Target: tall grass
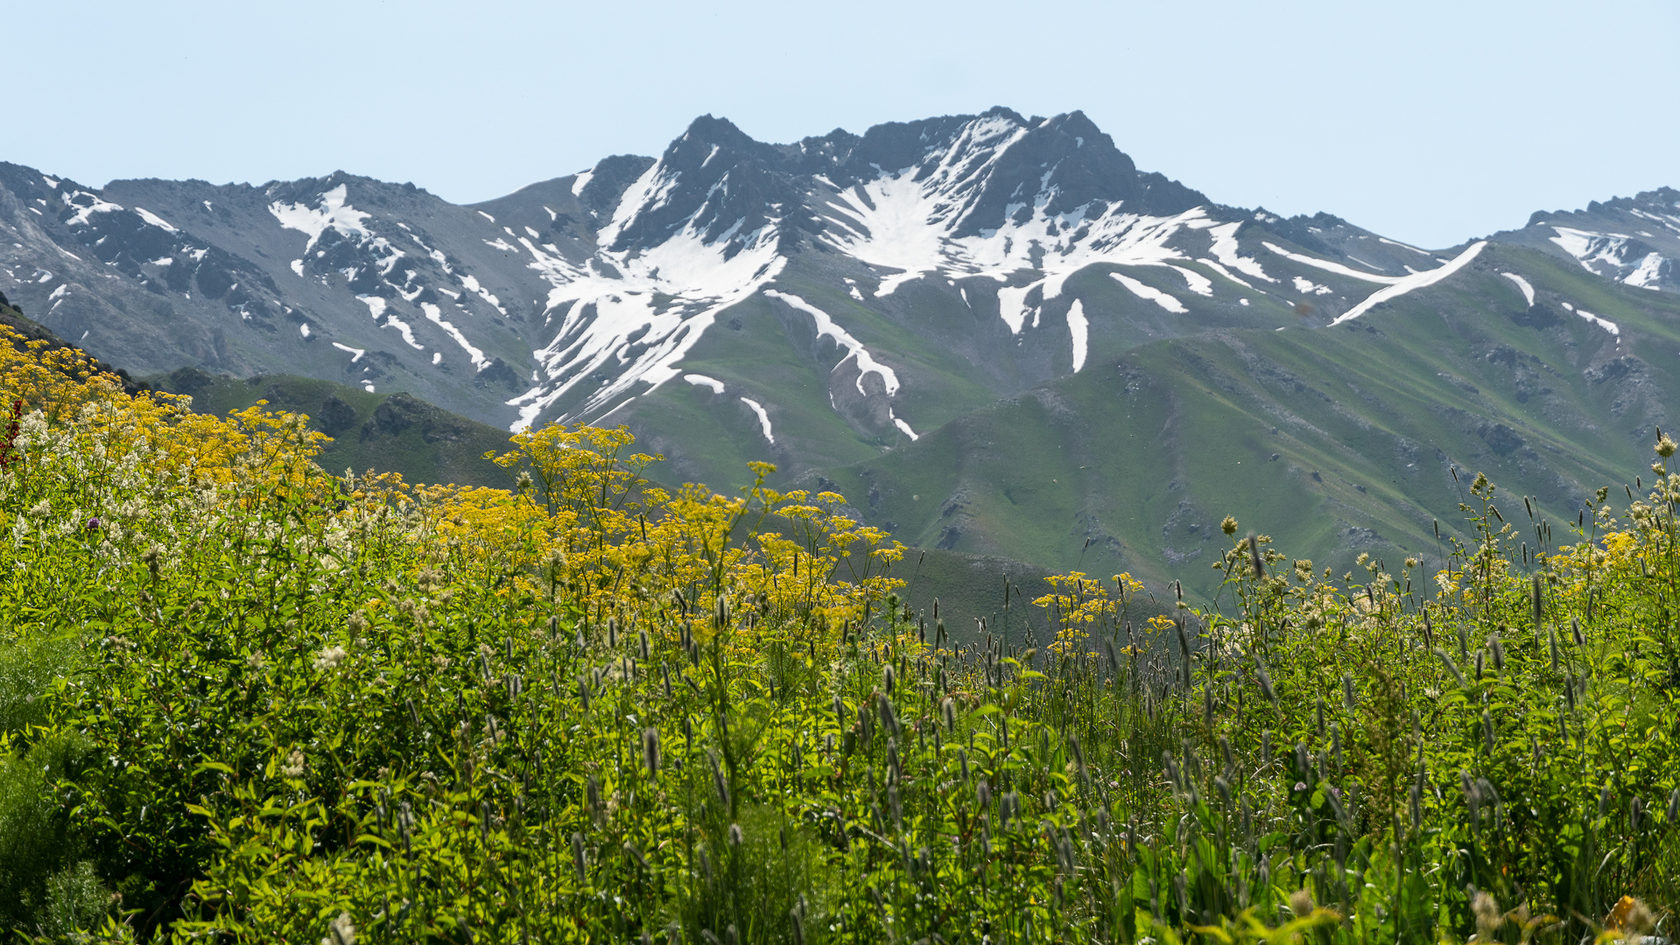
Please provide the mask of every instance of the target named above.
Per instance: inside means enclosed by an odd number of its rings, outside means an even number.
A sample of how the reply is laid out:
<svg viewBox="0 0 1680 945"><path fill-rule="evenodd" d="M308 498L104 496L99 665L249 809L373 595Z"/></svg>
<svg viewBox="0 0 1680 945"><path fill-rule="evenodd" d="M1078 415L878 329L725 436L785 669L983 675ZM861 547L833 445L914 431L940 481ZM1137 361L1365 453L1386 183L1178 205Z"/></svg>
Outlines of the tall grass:
<svg viewBox="0 0 1680 945"><path fill-rule="evenodd" d="M940 616L908 613L889 570L902 549L849 517L837 496L754 487L739 496L653 488L623 431L554 428L517 437L504 457L513 490L415 486L388 475L327 475L311 461L319 441L296 417L251 410L223 420L192 415L178 399L124 396L66 356L27 349L0 364L0 393L18 405L0 468L0 604L0 900L17 904L1 917L21 939L313 941L1007 942L1576 940L1667 923L1680 887L1680 645L1674 507L1680 484L1660 463L1654 492L1618 514L1600 496L1568 545L1505 522L1516 507L1479 479L1465 496L1478 539L1435 576L1373 562L1339 578L1279 554L1264 536L1232 537L1220 605L1145 618L1130 577L1060 576L1043 599L1042 652L990 639L955 648Z"/></svg>

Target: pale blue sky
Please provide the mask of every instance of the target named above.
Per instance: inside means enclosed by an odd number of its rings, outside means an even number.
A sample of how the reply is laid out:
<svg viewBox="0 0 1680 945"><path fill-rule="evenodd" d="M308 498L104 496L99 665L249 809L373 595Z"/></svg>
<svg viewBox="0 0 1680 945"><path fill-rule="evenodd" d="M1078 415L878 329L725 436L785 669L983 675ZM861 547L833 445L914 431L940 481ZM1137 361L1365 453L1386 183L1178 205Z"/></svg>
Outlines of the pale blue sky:
<svg viewBox="0 0 1680 945"><path fill-rule="evenodd" d="M1528 214L1680 183L1680 3L1669 0L1626 2L1177 2L880 2L876 0L675 3L394 0L157 2L63 0L7 10L0 158L98 186L117 176L263 182L344 171L417 184L456 203L483 200L583 168L611 153L656 154L701 112L727 117L757 139L780 143L832 130L1006 105L1028 115L1083 110L1146 170L1160 171L1225 203L1291 214L1325 210L1392 237L1437 248L1524 223Z"/></svg>

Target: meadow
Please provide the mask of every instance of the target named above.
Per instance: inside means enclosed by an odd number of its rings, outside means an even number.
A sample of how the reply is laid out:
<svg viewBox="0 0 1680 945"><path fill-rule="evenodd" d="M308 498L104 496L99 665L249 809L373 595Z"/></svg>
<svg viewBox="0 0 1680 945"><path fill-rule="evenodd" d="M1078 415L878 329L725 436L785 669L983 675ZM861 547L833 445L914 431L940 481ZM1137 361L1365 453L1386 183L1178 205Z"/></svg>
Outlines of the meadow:
<svg viewBox="0 0 1680 945"><path fill-rule="evenodd" d="M412 484L391 473L326 472L315 462L323 442L297 416L254 408L215 418L165 394L128 395L69 351L9 337L0 354L0 771L0 923L15 941L486 942L1580 942L1672 933L1680 900L1680 489L1667 436L1618 503L1603 489L1576 521L1553 527L1479 475L1463 477L1470 542L1451 541L1446 569L1368 560L1339 575L1290 557L1228 517L1220 593L1205 603L1165 592L1165 614L1131 576L1060 575L1037 602L1040 648L965 624L959 646L948 628L967 617L904 604L902 546L852 517L839 496L752 486L738 495L657 487L624 430L554 427L515 436L500 457L509 489Z"/></svg>

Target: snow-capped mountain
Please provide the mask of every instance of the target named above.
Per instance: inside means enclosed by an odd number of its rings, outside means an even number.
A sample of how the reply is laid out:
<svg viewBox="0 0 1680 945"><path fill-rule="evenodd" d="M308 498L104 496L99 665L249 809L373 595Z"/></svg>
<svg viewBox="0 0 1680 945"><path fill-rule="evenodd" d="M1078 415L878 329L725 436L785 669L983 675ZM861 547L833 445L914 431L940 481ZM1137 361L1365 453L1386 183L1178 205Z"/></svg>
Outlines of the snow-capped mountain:
<svg viewBox="0 0 1680 945"><path fill-rule="evenodd" d="M1522 230L1498 234L1499 239L1530 245L1572 258L1588 271L1631 286L1673 292L1680 290L1680 190L1666 187L1634 197L1591 202L1586 210L1574 211L1535 212Z"/></svg>
<svg viewBox="0 0 1680 945"><path fill-rule="evenodd" d="M1398 243L1327 214L1292 218L1220 205L1163 175L1143 172L1081 113L1034 119L997 108L982 115L934 118L771 145L755 141L724 119L700 117L658 157L620 156L477 206L454 206L418 188L343 174L260 186L127 179L95 188L15 165L0 165L0 289L52 330L138 375L191 366L238 375L289 372L415 395L505 428L553 421L628 424L688 477L724 482L755 458L773 458L789 474L865 464L995 404L1121 364L1165 341L1281 332L1323 349L1332 327L1382 333L1387 311L1430 309L1451 322L1500 312L1553 338L1573 375L1629 377L1618 421L1630 437L1654 422L1647 343L1680 291L1680 192L1664 189L1571 212L1536 214L1526 227L1439 251Z"/></svg>

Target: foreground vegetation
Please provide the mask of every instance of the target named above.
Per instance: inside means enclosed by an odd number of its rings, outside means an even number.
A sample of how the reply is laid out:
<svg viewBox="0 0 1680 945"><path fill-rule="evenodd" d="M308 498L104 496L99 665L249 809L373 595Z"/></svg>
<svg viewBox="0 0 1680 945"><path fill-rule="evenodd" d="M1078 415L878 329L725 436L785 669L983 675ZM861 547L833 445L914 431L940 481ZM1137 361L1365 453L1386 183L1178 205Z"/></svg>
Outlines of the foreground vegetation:
<svg viewBox="0 0 1680 945"><path fill-rule="evenodd" d="M865 942L1256 941L1579 941L1583 936L1638 937L1680 904L1680 555L1672 440L1661 441L1653 492L1616 514L1602 492L1565 541L1477 477L1464 494L1477 539L1436 576L1374 563L1339 577L1286 558L1229 519L1224 591L1213 605L1148 616L1132 578L1065 575L1039 603L1053 642L1036 652L995 640L955 650L939 613L908 614L889 571L902 549L848 517L837 497L755 487L738 497L651 487L623 431L554 428L517 437L504 457L514 490L409 485L392 475L328 475L312 461L321 440L296 417L251 410L207 418L166 396L128 397L61 350L1 354L0 556L0 922L22 940Z"/></svg>

